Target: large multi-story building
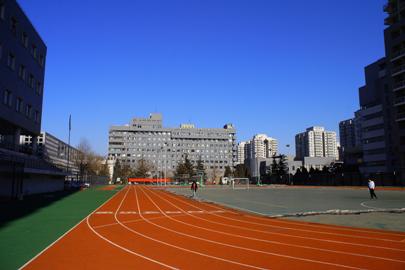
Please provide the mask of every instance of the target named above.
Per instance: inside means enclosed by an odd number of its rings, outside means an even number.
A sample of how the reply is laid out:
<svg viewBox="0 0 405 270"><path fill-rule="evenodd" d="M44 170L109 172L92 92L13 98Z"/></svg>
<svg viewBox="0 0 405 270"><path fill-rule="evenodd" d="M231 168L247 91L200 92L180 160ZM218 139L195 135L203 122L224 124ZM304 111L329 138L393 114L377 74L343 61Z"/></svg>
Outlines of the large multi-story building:
<svg viewBox="0 0 405 270"><path fill-rule="evenodd" d="M383 21L388 27L384 30L385 52L385 65L386 79L383 88L384 88L382 104L382 111L387 122L385 132L388 141L386 147L389 155L388 168L395 176L398 181L405 185L405 0L388 0L388 3L384 6L384 10L389 16Z"/></svg>
<svg viewBox="0 0 405 270"><path fill-rule="evenodd" d="M227 124L222 128L197 128L191 124L183 124L178 128L169 128L163 127L162 118L161 114L151 114L149 118L134 118L130 125L118 126L112 126L109 131L109 147L108 151L109 159L119 159L121 163L129 165L135 169L138 160L144 159L150 161L153 166L156 173L166 171L169 176L172 175L178 164L184 160L186 154L193 164L197 164L198 159L202 161L207 171L215 171L217 175L224 172L226 166L233 167L237 160L236 131L232 124Z"/></svg>
<svg viewBox="0 0 405 270"><path fill-rule="evenodd" d="M357 135L356 118L352 118L340 122L339 125L339 130L340 146L343 150L347 149L354 148L359 145L359 136Z"/></svg>
<svg viewBox="0 0 405 270"><path fill-rule="evenodd" d="M40 134L42 113L43 91L45 67L45 61L47 49L45 44L21 8L15 0L1 0L0 5L0 127L0 196L15 198L20 198L25 195L36 193L49 192L63 189L64 173L50 163L36 155L37 149L37 139ZM32 148L20 144L20 135L32 136Z"/></svg>
<svg viewBox="0 0 405 270"><path fill-rule="evenodd" d="M250 140L243 143L244 148L243 151L243 156L238 157L249 169L250 173L253 177L257 177L260 171L260 164L271 163L272 159L278 152L278 142L276 138L269 137L265 134L257 134Z"/></svg>
<svg viewBox="0 0 405 270"><path fill-rule="evenodd" d="M360 128L360 148L362 152L362 161L360 165L360 172L365 175L380 173L387 173L393 171L393 147L390 129L391 124L389 111L390 103L386 98L388 81L386 59L383 58L365 67L365 85L359 88L359 93L360 109L356 113Z"/></svg>
<svg viewBox="0 0 405 270"><path fill-rule="evenodd" d="M46 132L41 132L40 136L38 136L37 143L37 151L38 155L51 163L62 170L67 172L70 177L77 176L79 173L79 168L78 163L80 151L70 145L50 134ZM20 141L21 145L30 146L32 147L32 136L21 136Z"/></svg>
<svg viewBox="0 0 405 270"><path fill-rule="evenodd" d="M34 142L40 133L42 109L44 77L45 69L45 60L47 49L45 44L29 20L15 0L0 1L0 92L1 96L0 113L0 143L1 147L19 151L19 145L20 135L28 135L33 136Z"/></svg>
<svg viewBox="0 0 405 270"><path fill-rule="evenodd" d="M243 141L238 144L237 153L237 161L235 165L240 164L244 164L246 157L245 151L246 143L248 142Z"/></svg>
<svg viewBox="0 0 405 270"><path fill-rule="evenodd" d="M331 157L338 158L338 153L336 139L336 133L332 131L325 131L324 127L315 126L307 129L305 132L297 134L295 137L296 149L296 157L298 160L302 160L306 157Z"/></svg>

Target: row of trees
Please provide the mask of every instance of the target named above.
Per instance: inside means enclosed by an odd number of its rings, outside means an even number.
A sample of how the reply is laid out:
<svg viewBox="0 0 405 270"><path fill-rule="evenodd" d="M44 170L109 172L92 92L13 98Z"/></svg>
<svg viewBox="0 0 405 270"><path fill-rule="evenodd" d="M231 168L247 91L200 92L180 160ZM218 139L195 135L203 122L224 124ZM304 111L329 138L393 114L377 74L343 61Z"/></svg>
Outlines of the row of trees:
<svg viewBox="0 0 405 270"><path fill-rule="evenodd" d="M81 180L86 176L109 176L109 170L104 158L93 151L89 143L86 139L82 139L77 146L79 152L77 156L75 156L73 161L77 168L79 168L79 176Z"/></svg>

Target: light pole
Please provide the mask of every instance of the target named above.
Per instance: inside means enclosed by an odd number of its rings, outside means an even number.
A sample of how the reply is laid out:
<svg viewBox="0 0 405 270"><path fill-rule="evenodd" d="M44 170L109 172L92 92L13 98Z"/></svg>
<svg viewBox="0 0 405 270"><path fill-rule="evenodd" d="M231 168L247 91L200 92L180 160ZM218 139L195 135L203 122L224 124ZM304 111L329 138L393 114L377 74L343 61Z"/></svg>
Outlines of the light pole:
<svg viewBox="0 0 405 270"><path fill-rule="evenodd" d="M260 177L261 179L260 174L260 169L259 158L258 156L256 157L257 161L256 163L257 169L258 178L257 185L261 186L260 185Z"/></svg>
<svg viewBox="0 0 405 270"><path fill-rule="evenodd" d="M288 172L288 184L291 185L290 174L290 162L289 158L287 158L287 162ZM288 148L291 146L288 144L285 146Z"/></svg>
<svg viewBox="0 0 405 270"><path fill-rule="evenodd" d="M167 184L167 143L164 143L164 147L163 145L165 151L163 152L165 153L164 158L164 177L165 187Z"/></svg>

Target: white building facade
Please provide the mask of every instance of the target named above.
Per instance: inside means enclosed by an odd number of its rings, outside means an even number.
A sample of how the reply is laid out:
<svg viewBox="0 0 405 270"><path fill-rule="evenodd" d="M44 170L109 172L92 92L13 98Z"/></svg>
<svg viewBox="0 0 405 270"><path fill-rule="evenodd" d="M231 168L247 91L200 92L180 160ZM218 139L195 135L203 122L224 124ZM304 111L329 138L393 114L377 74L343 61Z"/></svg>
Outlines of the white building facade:
<svg viewBox="0 0 405 270"><path fill-rule="evenodd" d="M316 126L308 128L305 132L297 134L295 137L296 149L296 159L302 160L306 157L332 157L338 160L338 150L337 145L336 132L332 131L325 131L324 127Z"/></svg>

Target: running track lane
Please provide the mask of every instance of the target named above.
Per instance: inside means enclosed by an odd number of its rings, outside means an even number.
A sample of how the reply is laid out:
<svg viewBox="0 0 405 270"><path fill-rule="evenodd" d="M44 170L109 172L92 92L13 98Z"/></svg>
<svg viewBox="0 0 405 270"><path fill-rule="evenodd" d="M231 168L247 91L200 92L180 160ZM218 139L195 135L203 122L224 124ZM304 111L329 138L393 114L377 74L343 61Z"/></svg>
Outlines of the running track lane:
<svg viewBox="0 0 405 270"><path fill-rule="evenodd" d="M390 232L375 230L313 224L265 218L225 208L212 204L198 202L162 191L141 186L127 186L62 238L29 263L24 269L192 269L379 269L405 269L405 243L401 242L405 237L405 233Z"/></svg>

